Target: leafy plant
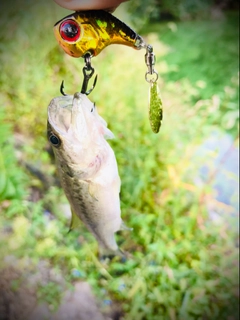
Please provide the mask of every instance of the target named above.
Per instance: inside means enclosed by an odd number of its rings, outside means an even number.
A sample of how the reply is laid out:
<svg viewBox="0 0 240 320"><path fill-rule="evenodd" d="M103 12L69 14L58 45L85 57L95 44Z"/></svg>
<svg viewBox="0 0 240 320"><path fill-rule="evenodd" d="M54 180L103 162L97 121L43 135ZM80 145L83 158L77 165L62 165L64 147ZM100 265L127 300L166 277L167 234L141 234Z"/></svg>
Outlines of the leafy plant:
<svg viewBox="0 0 240 320"><path fill-rule="evenodd" d="M12 136L12 129L10 125L4 122L4 116L3 109L0 109L0 204L8 206L7 201L14 200L16 202L21 199L25 193L23 186L25 182L25 176L22 170L18 166L18 164L15 153L14 148ZM5 200L5 204L3 203Z"/></svg>
<svg viewBox="0 0 240 320"><path fill-rule="evenodd" d="M52 25L65 13L46 0L40 10L39 5L18 0L23 9L20 15L15 7L5 10L4 21L6 33L1 36L1 59L3 71L0 75L2 110L0 117L1 173L4 178L0 182L4 186L1 190L0 243L1 268L11 256L18 267L31 263L38 266L44 261L61 272L68 285L83 279L89 282L103 306L117 300L124 312L124 319L224 319L230 316L237 319L238 309L238 266L237 233L229 223L233 211L232 207L216 200L212 181L199 181L201 167L207 164L211 171L220 168L212 165L220 146L216 146L207 156L196 157L197 150L215 130L218 134L231 133L236 145L238 85L236 72L237 64L236 37L234 17L218 22L187 22L150 25L146 29L146 40L153 45L157 58L156 69L159 73L159 82L163 103L163 120L159 135L152 133L148 118L148 85L145 81L144 52L120 46L111 46L92 61L99 75L99 81L89 99L95 101L99 112L108 123L116 138L110 142L117 158L122 185L121 192L122 217L128 226L133 227L133 232L117 233L117 240L122 249L128 253L128 260L124 263L115 258L111 261L100 262L97 257L97 244L92 235L83 227L68 233L69 222L67 202L61 190L56 186L45 189L38 178L26 173L14 156L13 133L20 132L23 136L23 146L21 150L25 161L50 176L55 176L55 167L46 151L46 109L51 98L59 94L59 85L64 77L66 84L66 91L72 93L79 90L82 79L81 71L83 60L69 58L60 50L51 33ZM41 283L38 289L39 298L55 308L60 303L61 289L57 282ZM221 207L229 218L223 223L216 223L209 218L208 203ZM7 36L12 27L16 30L11 39ZM28 27L35 18L37 24L32 28ZM36 190L40 193L40 197L33 197ZM231 218L236 225L236 215Z"/></svg>
<svg viewBox="0 0 240 320"><path fill-rule="evenodd" d="M208 19L215 16L217 18L224 16L224 11L238 9L238 4L236 0L230 1L219 1L213 0L209 1L205 0L152 0L147 2L143 0L131 0L131 2L126 4L127 8L131 15L131 21L137 28L141 28L153 22L171 21L173 20L177 21L196 20Z"/></svg>

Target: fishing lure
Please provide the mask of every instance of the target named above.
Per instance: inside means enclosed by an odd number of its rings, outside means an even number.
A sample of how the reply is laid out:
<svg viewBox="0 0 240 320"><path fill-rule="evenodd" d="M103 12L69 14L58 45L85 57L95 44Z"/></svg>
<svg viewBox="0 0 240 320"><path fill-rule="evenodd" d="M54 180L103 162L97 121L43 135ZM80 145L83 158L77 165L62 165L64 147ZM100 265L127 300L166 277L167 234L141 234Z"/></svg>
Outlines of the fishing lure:
<svg viewBox="0 0 240 320"><path fill-rule="evenodd" d="M146 44L142 37L123 22L108 12L101 10L93 10L89 11L78 11L65 17L56 23L54 27L54 34L59 44L67 54L73 57L82 57L85 61L85 65L83 68L83 72L84 78L82 86L81 93L89 95L95 86L98 78L96 76L92 88L87 90L89 80L94 73L94 69L91 64L91 58L96 56L106 47L112 44L118 44L128 46L138 50L142 49L146 49L145 60L148 70L145 75L146 81L150 83L150 104L149 109L150 121L153 132L157 133L160 127L160 123L162 119L162 112L161 105L159 98L156 98L156 82L158 79L158 73L154 70L155 58L152 46ZM63 82L60 91L64 96Z"/></svg>
<svg viewBox="0 0 240 320"><path fill-rule="evenodd" d="M163 117L162 105L162 101L159 94L159 89L157 85L158 75L158 74L154 69L155 60L155 56L153 53L153 49L151 45L147 45L147 52L145 55L145 60L147 67L148 65L148 70L146 73L145 77L146 81L150 83L149 102L149 119L152 130L154 133L158 133L161 126L161 122Z"/></svg>
<svg viewBox="0 0 240 320"><path fill-rule="evenodd" d="M154 133L158 133L161 125L162 115L162 102L158 92L158 87L156 82L152 82L151 84L150 91L150 98L149 113L149 117L150 123L152 130Z"/></svg>
<svg viewBox="0 0 240 320"><path fill-rule="evenodd" d="M59 43L66 53L74 57L83 57L86 53L90 53L92 56L96 56L107 46L111 44L120 44L129 46L138 49L146 47L146 45L143 39L129 27L124 23L108 12L101 10L93 10L91 11L82 11L71 14L59 21L55 24L54 29L55 36Z"/></svg>

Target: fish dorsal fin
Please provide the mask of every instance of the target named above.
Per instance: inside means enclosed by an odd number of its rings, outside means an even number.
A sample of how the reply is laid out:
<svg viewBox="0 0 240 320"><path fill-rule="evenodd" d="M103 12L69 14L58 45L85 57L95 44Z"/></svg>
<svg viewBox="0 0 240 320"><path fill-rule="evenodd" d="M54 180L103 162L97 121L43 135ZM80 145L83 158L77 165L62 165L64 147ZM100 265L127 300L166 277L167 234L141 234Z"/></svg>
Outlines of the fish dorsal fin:
<svg viewBox="0 0 240 320"><path fill-rule="evenodd" d="M69 232L78 227L79 225L80 227L81 222L77 215L76 214L71 207L72 218L71 216L71 221L70 225Z"/></svg>

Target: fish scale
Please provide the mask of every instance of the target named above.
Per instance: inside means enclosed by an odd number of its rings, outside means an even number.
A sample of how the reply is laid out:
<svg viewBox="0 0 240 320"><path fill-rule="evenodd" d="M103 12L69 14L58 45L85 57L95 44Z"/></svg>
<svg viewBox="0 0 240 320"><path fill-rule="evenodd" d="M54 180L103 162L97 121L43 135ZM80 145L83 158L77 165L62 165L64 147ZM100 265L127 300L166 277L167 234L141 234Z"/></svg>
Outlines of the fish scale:
<svg viewBox="0 0 240 320"><path fill-rule="evenodd" d="M93 233L95 237L104 247L108 248L110 246L103 239L103 237L98 230L98 225L101 225L103 223L99 223L101 218L103 218L99 213L98 200L93 198L88 191L88 185L84 180L68 177L60 168L59 173L64 191L74 213L76 213L81 220L82 220L89 230L89 231ZM116 249L114 244L112 250L114 251ZM98 223L96 223L97 217L98 219Z"/></svg>

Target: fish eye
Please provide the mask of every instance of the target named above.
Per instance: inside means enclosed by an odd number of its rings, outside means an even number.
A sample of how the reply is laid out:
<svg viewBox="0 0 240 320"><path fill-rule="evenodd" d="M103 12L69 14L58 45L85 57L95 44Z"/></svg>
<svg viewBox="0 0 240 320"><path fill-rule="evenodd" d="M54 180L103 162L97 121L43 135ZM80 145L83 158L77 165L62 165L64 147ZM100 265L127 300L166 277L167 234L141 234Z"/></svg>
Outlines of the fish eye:
<svg viewBox="0 0 240 320"><path fill-rule="evenodd" d="M70 19L67 19L61 23L60 28L59 28L62 39L70 42L74 42L78 40L80 36L80 28L79 24L75 21Z"/></svg>
<svg viewBox="0 0 240 320"><path fill-rule="evenodd" d="M59 147L61 145L61 141L56 135L52 134L51 134L49 138L49 140L54 147Z"/></svg>

